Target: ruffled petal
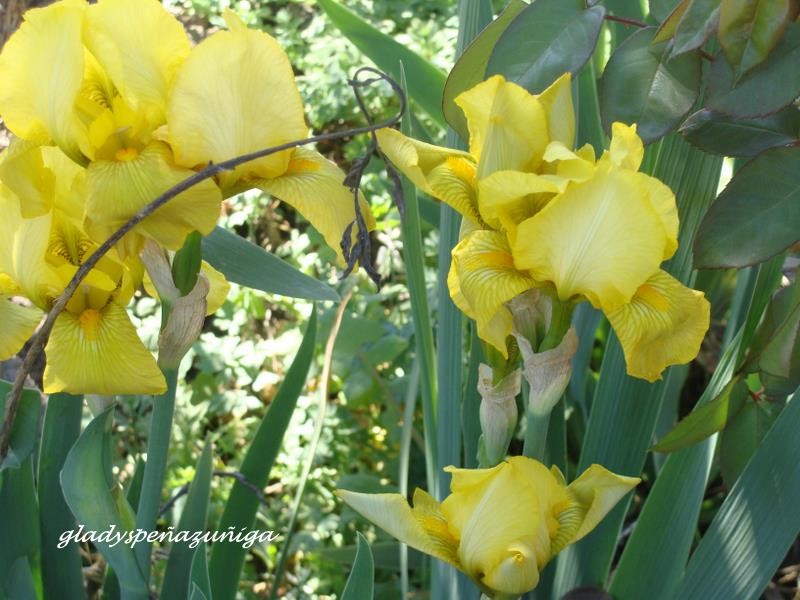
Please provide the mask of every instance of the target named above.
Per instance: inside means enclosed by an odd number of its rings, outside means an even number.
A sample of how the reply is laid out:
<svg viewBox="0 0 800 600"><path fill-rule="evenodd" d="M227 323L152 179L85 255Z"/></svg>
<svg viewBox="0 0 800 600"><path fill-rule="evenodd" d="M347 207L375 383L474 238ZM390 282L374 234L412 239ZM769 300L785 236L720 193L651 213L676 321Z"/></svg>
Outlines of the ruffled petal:
<svg viewBox="0 0 800 600"><path fill-rule="evenodd" d="M623 169L598 169L590 180L570 185L564 193L555 197L539 212L519 225L513 249L514 261L517 268L527 270L535 280L554 283L560 299L564 300L583 295L596 307L609 311L629 302L638 288L656 271L664 255L668 237L661 218L652 205L648 191L637 174Z"/></svg>
<svg viewBox="0 0 800 600"><path fill-rule="evenodd" d="M475 190L476 165L474 159L467 153L440 147L408 138L395 129L382 129L377 132L378 142L381 150L392 163L422 191L439 200L444 202L477 225L482 225L482 221L477 209Z"/></svg>
<svg viewBox="0 0 800 600"><path fill-rule="evenodd" d="M236 16L227 11L226 20L230 30L215 33L195 47L176 75L167 110L168 136L178 164L190 168L206 164L210 161L217 163L244 154L306 137L308 132L300 96L295 84L292 68L286 55L275 39L263 32L248 29ZM225 192L245 175L250 174L265 178L273 178L285 173L292 153L285 151L250 162L220 176L221 186Z"/></svg>
<svg viewBox="0 0 800 600"><path fill-rule="evenodd" d="M662 372L667 366L689 362L697 356L703 339L709 326L710 306L703 293L686 287L664 271L659 271L639 288L630 302L606 314L620 341L626 358L627 370L630 375L652 381L660 379Z"/></svg>
<svg viewBox="0 0 800 600"><path fill-rule="evenodd" d="M153 142L139 154L133 150L128 160L98 161L91 164L88 170L88 195L86 209L86 230L93 238L100 242L132 216L168 189L192 175L193 171L173 165L170 149L163 142ZM221 202L221 193L212 180L205 180L177 196L137 226L136 230L154 239L169 249L176 250L181 247L187 234L195 230L205 235L211 231L218 220Z"/></svg>
<svg viewBox="0 0 800 600"><path fill-rule="evenodd" d="M43 380L45 393L67 392L77 394L113 395L118 394L158 394L166 391L166 382L153 357L141 342L124 308L113 302L101 310L88 309L77 315L67 312L60 314L56 321L45 351L47 360Z"/></svg>
<svg viewBox="0 0 800 600"><path fill-rule="evenodd" d="M644 148L643 143L637 132L637 126L634 124L629 126L620 122L614 122L612 125L612 137L609 150L609 159L616 166L629 169L634 171L638 171L644 156Z"/></svg>
<svg viewBox="0 0 800 600"><path fill-rule="evenodd" d="M31 218L43 215L52 208L55 184L55 178L52 172L45 168L42 153L43 147L14 136L9 146L2 154L2 160L0 164L0 179L18 198L22 217Z"/></svg>
<svg viewBox="0 0 800 600"><path fill-rule="evenodd" d="M426 530L425 521L435 517L435 512L431 510L431 502L436 503L430 496L415 494L415 503L422 500L418 516L417 506L412 510L405 498L398 494L368 494L336 489L336 494L354 510L400 541L420 551L457 566L455 541L447 538L438 538L429 534L430 530L438 530L438 526L429 523Z"/></svg>
<svg viewBox="0 0 800 600"><path fill-rule="evenodd" d="M600 465L593 464L568 486L568 491L573 499L585 513L581 522L571 537L570 543L577 541L592 531L614 506L640 482L640 478L617 475Z"/></svg>
<svg viewBox="0 0 800 600"><path fill-rule="evenodd" d="M481 469L473 469L459 468L452 466L445 467L444 471L451 474L450 494L442 501L442 510L445 515L453 536L460 539L469 519L479 504L485 489L494 478L508 465L504 462L491 468Z"/></svg>
<svg viewBox="0 0 800 600"><path fill-rule="evenodd" d="M135 111L147 113L149 119L155 126L164 122L168 89L178 68L190 53L190 43L182 26L157 0L103 0L90 6L86 12L85 43L108 75L116 88Z"/></svg>
<svg viewBox="0 0 800 600"><path fill-rule="evenodd" d="M535 171L541 161L543 152L549 141L547 117L543 105L537 98L515 83L507 82L502 76L496 75L460 94L455 101L465 114L470 134L470 153L478 162L478 178L481 179L499 170Z"/></svg>
<svg viewBox="0 0 800 600"><path fill-rule="evenodd" d="M452 261L448 278L448 287L454 303L469 317L476 321L478 334L482 339L496 347L503 355L507 356L506 339L511 333L513 323L512 316L505 303L533 286L534 282L530 277L516 269L505 236L498 232L478 229L466 236L452 251Z"/></svg>
<svg viewBox="0 0 800 600"><path fill-rule="evenodd" d="M517 224L539 211L562 188L552 177L538 174L504 170L496 171L479 182L479 207L481 215L485 222L494 229L501 229L509 220Z"/></svg>
<svg viewBox="0 0 800 600"><path fill-rule="evenodd" d="M571 74L567 71L537 97L544 107L548 126L549 140L560 142L569 148L573 147L575 132L575 118L571 86Z"/></svg>
<svg viewBox="0 0 800 600"><path fill-rule="evenodd" d="M5 124L15 135L37 144L57 144L76 161L83 161L80 148L85 132L75 112L75 101L82 83L84 67L84 50L81 39L86 3L81 0L64 0L43 8L32 9L25 13L25 20L4 46L0 59L0 112Z"/></svg>
<svg viewBox="0 0 800 600"><path fill-rule="evenodd" d="M344 232L355 220L354 196L352 191L343 184L345 174L335 164L316 152L303 148L298 148L294 153L284 175L271 179L262 179L253 181L253 185L289 204L299 211L323 236L327 244L336 251L339 260L343 261L341 243ZM360 209L369 230L374 227L374 219L364 198L359 196ZM355 227L350 238L354 239Z"/></svg>
<svg viewBox="0 0 800 600"><path fill-rule="evenodd" d="M34 307L24 306L15 303L8 297L0 294L0 322L2 326L0 330L0 360L6 360L16 354L35 331L43 315L42 311Z"/></svg>

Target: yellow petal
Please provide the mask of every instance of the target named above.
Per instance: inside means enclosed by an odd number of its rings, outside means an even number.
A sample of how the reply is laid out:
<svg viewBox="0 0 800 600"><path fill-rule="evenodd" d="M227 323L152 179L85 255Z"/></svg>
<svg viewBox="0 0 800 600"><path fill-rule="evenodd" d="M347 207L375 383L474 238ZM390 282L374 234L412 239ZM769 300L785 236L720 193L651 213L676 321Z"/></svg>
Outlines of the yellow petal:
<svg viewBox="0 0 800 600"><path fill-rule="evenodd" d="M626 170L601 168L587 181L570 185L564 193L555 197L538 213L519 225L513 250L514 261L518 269L527 269L535 280L554 283L560 299L564 300L584 295L596 307L613 310L629 301L638 288L658 269L667 245L667 235L661 218L652 205L647 188L642 186L638 174Z"/></svg>
<svg viewBox="0 0 800 600"><path fill-rule="evenodd" d="M496 347L503 355L507 357L506 340L512 329L512 316L505 303L534 285L533 280L515 268L508 244L503 234L495 231L477 230L466 236L452 251L452 261L448 278L448 287L454 303L469 317L476 320L478 335L485 341Z"/></svg>
<svg viewBox="0 0 800 600"><path fill-rule="evenodd" d="M542 155L548 142L548 131L547 118L543 105L537 98L515 83L507 82L502 76L496 75L460 94L455 101L465 114L470 134L470 153L478 162L478 179L500 170L535 171L541 160Z"/></svg>
<svg viewBox="0 0 800 600"><path fill-rule="evenodd" d="M37 308L15 304L8 296L0 295L0 322L2 326L0 330L0 360L6 360L16 354L35 331L42 317L42 312Z"/></svg>
<svg viewBox="0 0 800 600"><path fill-rule="evenodd" d="M153 357L143 345L124 308L113 302L101 310L88 309L77 315L67 312L61 314L57 319L45 351L47 360L43 379L45 393L67 392L77 394L96 394L103 395L126 394L157 394L166 391L166 382Z"/></svg>
<svg viewBox="0 0 800 600"><path fill-rule="evenodd" d="M568 486L569 493L585 513L582 521L572 537L570 543L577 541L589 533L625 495L638 485L640 478L617 475L600 465L593 464Z"/></svg>
<svg viewBox="0 0 800 600"><path fill-rule="evenodd" d="M635 171L638 171L644 156L644 147L641 138L638 136L636 124L629 126L620 122L614 122L612 125L612 137L609 152L609 157L612 163L617 166Z"/></svg>
<svg viewBox="0 0 800 600"><path fill-rule="evenodd" d="M606 314L620 341L625 355L628 373L633 376L653 381L661 378L661 373L667 366L689 362L697 356L703 339L709 326L710 306L703 293L686 287L664 271L659 271L639 288L630 302Z"/></svg>
<svg viewBox="0 0 800 600"><path fill-rule="evenodd" d="M308 132L300 96L295 84L292 68L286 55L275 39L263 32L248 29L228 13L226 17L231 30L215 33L195 47L176 75L167 110L168 134L178 164L190 168L212 161L216 163L244 154L306 137ZM239 167L233 172L223 173L220 178L222 189L226 190L247 173L266 178L274 178L286 171L291 155L285 151L262 158Z"/></svg>
<svg viewBox="0 0 800 600"><path fill-rule="evenodd" d="M381 150L396 168L412 181L420 190L445 203L477 225L482 225L475 197L475 183L476 165L472 157L467 153L424 143L408 137L393 129L381 129L376 133Z"/></svg>
<svg viewBox="0 0 800 600"><path fill-rule="evenodd" d="M496 171L479 182L479 206L481 215L486 223L494 229L501 229L504 222L507 218L517 224L539 211L554 195L560 191L560 186L549 177L538 174L504 170Z"/></svg>
<svg viewBox="0 0 800 600"><path fill-rule="evenodd" d="M501 470L508 468L507 462L502 462L494 467L485 469L472 469L458 468L451 466L445 467L444 471L451 474L450 493L442 503L442 510L445 515L451 531L455 537L461 539L463 531L469 519L479 504L485 490L493 478L497 477Z"/></svg>
<svg viewBox="0 0 800 600"><path fill-rule="evenodd" d="M505 463L487 483L481 487L480 499L467 520L462 532L459 549L459 556L465 572L478 582L496 592L517 595L527 592L538 583L540 567L549 559L549 534L541 509L541 481L529 479L527 472L517 469L515 463ZM453 494L443 502L442 509L449 520L449 511L460 501L459 495ZM542 466L544 476L553 479L548 470Z"/></svg>
<svg viewBox="0 0 800 600"><path fill-rule="evenodd" d="M0 165L0 179L19 199L21 215L26 218L41 216L50 210L52 206L55 184L55 178L52 172L45 168L42 153L42 147L27 141L14 137L9 146L3 153Z"/></svg>
<svg viewBox="0 0 800 600"><path fill-rule="evenodd" d="M335 164L316 152L303 148L298 148L292 157L285 174L272 179L262 179L253 181L253 185L289 204L299 211L323 236L327 244L336 251L339 261L343 260L341 243L344 232L356 219L353 192L343 184L345 174ZM360 194L359 199L360 209L369 230L374 227L374 219L364 198ZM356 228L351 233L351 240L355 240Z"/></svg>
<svg viewBox="0 0 800 600"><path fill-rule="evenodd" d="M168 89L178 68L189 54L190 44L181 24L156 0L103 0L88 7L86 16L85 41L88 48L94 55L117 89L135 111L147 113L153 124L160 124L164 120Z"/></svg>
<svg viewBox="0 0 800 600"><path fill-rule="evenodd" d="M569 148L573 147L575 132L575 118L571 88L571 74L567 71L537 97L544 107L547 120L550 141L559 141Z"/></svg>
<svg viewBox="0 0 800 600"><path fill-rule="evenodd" d="M445 543L440 539L433 538L422 524L432 514L428 499L435 503L432 498L415 495L415 502L418 498L423 499L424 505L418 519L417 511L411 508L405 498L398 494L368 494L336 489L336 494L354 510L400 541L414 548L451 564L457 565L454 545Z"/></svg>
<svg viewBox="0 0 800 600"><path fill-rule="evenodd" d="M642 189L645 190L653 207L661 218L667 237L662 259L666 260L673 256L678 247L678 239L679 219L675 196L670 188L658 179L642 173L637 173L638 182Z"/></svg>
<svg viewBox="0 0 800 600"><path fill-rule="evenodd" d="M206 298L207 306L207 316L215 313L224 303L230 290L230 284L226 279L223 273L217 270L204 260L201 264L201 271L207 278L210 285L210 289Z"/></svg>
<svg viewBox="0 0 800 600"><path fill-rule="evenodd" d="M81 160L80 143L85 134L73 107L81 85L84 68L84 52L81 37L86 3L81 0L64 0L43 8L33 9L25 13L25 21L4 46L0 59L0 113L7 127L17 136L38 144L56 143L75 160Z"/></svg>
<svg viewBox="0 0 800 600"><path fill-rule="evenodd" d="M134 151L127 159L110 161L104 160L92 162L88 170L88 195L86 207L86 231L95 239L102 242L117 228L162 193L192 175L192 171L173 165L169 148L161 142L152 142L140 155ZM175 250L181 247L187 234L195 230L205 234L210 232L218 221L221 199L220 191L211 180L206 180L179 195L142 222L136 230L154 239L166 247Z"/></svg>

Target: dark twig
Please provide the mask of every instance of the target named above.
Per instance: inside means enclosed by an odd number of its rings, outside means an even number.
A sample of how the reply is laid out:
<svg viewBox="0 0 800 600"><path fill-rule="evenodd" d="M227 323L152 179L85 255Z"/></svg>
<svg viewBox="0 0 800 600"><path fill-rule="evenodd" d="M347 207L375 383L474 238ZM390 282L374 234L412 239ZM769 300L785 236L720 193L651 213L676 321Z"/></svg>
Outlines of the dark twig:
<svg viewBox="0 0 800 600"><path fill-rule="evenodd" d="M28 351L17 373L11 389L8 393L3 424L0 430L0 462L5 459L9 446L11 429L23 390L25 380L37 358L43 351L56 320L83 280L109 250L136 226L178 195L203 181L248 162L289 149L316 143L341 139L375 131L385 127L391 127L400 121L405 111L406 105L405 97L399 85L387 75L371 68L364 68L356 72L370 71L377 76L367 81L354 80L351 84L358 95L359 88L374 82L383 81L387 82L400 99L400 109L397 114L377 124L373 124L370 119L368 125L343 131L317 135L246 154L215 164L211 164L169 189L143 208L118 229L81 264L61 295L57 298L37 333L32 337ZM348 264L346 273L350 273L359 260L368 272L373 271L368 253L369 249L368 234L358 201L356 201L356 219L359 229L354 247L343 246ZM345 183L352 188L352 171ZM354 180L360 182L360 175ZM349 231L344 235L349 239Z"/></svg>
<svg viewBox="0 0 800 600"><path fill-rule="evenodd" d="M253 484L241 473L237 471L227 471L213 470L212 475L218 477L226 477L235 479L239 483L255 495L263 506L268 507L269 505L261 490L257 486ZM178 490L161 508L158 513L158 519L168 512L175 504L179 499L188 493L191 482L182 485Z"/></svg>

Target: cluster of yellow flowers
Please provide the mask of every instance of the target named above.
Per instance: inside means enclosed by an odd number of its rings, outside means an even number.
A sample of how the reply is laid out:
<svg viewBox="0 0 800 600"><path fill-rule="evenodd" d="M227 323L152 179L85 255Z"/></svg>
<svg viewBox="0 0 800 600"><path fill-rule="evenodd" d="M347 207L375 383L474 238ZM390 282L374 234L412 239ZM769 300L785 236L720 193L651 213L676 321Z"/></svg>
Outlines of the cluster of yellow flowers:
<svg viewBox="0 0 800 600"><path fill-rule="evenodd" d="M15 137L0 158L0 298L0 361L18 352L84 259L121 225L159 195L208 164L307 137L308 129L289 60L272 36L248 28L231 11L225 14L228 30L215 33L193 48L181 24L156 0L102 0L90 5L84 0L65 0L28 12L20 29L9 39L0 57L0 116ZM352 193L342 184L344 172L313 150L298 148L260 158L187 190L141 223L94 267L57 321L46 349L45 392L103 393L160 393L167 387L155 360L140 340L124 309L145 277L140 252L148 238L171 252L180 248L188 232L210 233L218 218L222 199L250 188L260 188L297 208L337 250L343 233L356 217ZM209 312L219 307L227 290L223 277L204 264L203 271L210 281ZM29 299L29 307L10 301L14 295Z"/></svg>
<svg viewBox="0 0 800 600"><path fill-rule="evenodd" d="M470 136L469 153L420 143L388 128L377 132L382 151L417 187L454 208L465 217L460 242L454 249L448 283L454 303L476 323L479 336L507 357L507 337L512 333L513 317L507 303L535 287L555 300L570 303L585 299L606 314L623 347L629 374L652 381L660 378L665 367L694 359L709 324L709 305L702 293L685 287L658 266L677 251L678 216L673 192L660 181L638 171L645 151L634 127L615 122L610 148L597 160L591 144L572 151L575 129L570 76L568 72L538 96L496 75L461 94L455 101L466 115Z"/></svg>

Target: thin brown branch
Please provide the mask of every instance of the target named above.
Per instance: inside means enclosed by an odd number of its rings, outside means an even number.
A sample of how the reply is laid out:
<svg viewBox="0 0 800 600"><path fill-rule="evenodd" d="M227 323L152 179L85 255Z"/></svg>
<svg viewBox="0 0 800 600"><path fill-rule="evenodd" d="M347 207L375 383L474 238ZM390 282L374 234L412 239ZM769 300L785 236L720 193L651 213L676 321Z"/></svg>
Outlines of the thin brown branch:
<svg viewBox="0 0 800 600"><path fill-rule="evenodd" d="M609 21L616 22L624 25L637 27L638 28L644 28L648 26L646 23L633 19L610 14L606 14L604 18Z"/></svg>
<svg viewBox="0 0 800 600"><path fill-rule="evenodd" d="M7 397L4 419L0 435L0 464L4 460L9 448L11 429L24 387L24 383L37 358L43 351L58 315L62 312L82 281L108 251L137 225L180 194L207 179L251 161L283 151L306 145L345 138L373 132L379 129L392 126L399 122L406 110L406 99L399 85L387 75L370 67L363 67L358 70L350 83L354 88L380 81L387 82L398 97L400 106L397 114L381 122L343 131L317 135L246 154L215 164L211 164L169 189L143 208L118 229L90 256L80 265L75 274L51 308L37 333L32 337L30 346L20 367ZM366 71L376 76L368 80L360 80L358 76ZM356 216L358 220L360 214L357 209Z"/></svg>

